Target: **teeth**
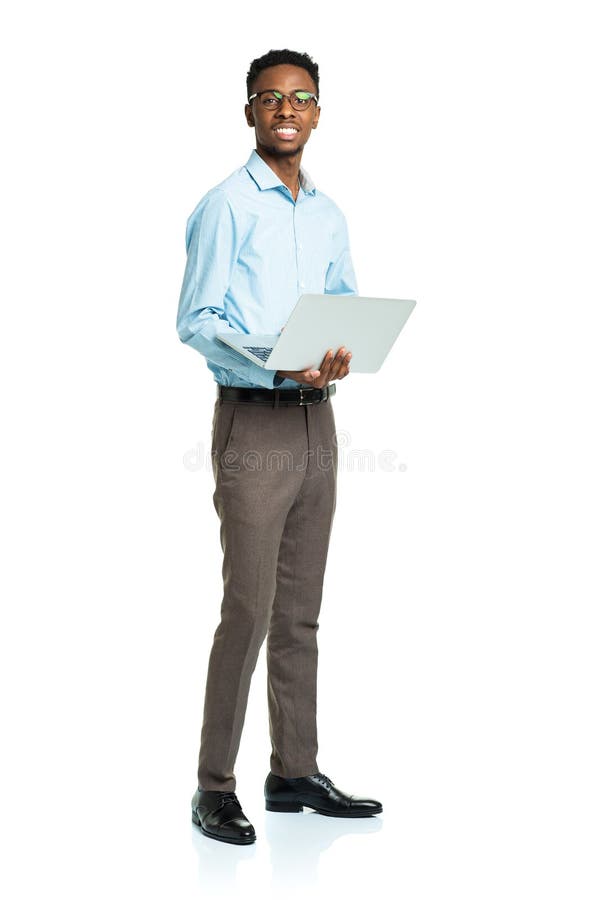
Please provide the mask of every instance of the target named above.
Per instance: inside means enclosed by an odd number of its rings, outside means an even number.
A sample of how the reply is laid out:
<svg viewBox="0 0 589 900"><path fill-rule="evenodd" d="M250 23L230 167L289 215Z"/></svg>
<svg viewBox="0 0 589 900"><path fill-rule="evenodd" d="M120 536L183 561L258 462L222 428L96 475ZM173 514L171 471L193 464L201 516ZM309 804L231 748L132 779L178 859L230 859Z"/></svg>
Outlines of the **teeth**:
<svg viewBox="0 0 589 900"><path fill-rule="evenodd" d="M288 134L292 133L296 133L298 131L294 128L279 128L275 129L275 131L283 133L288 133Z"/></svg>

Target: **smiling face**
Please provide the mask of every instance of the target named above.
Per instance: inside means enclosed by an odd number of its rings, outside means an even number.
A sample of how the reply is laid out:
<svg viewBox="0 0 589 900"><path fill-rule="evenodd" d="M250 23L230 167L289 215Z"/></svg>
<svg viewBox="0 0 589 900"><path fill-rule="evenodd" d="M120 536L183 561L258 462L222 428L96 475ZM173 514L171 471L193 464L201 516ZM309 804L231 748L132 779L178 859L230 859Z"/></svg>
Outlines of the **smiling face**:
<svg viewBox="0 0 589 900"><path fill-rule="evenodd" d="M244 108L248 125L255 128L257 146L271 155L280 157L296 155L301 152L309 137L312 130L317 127L321 110L313 99L306 110L294 110L287 99L283 100L280 106L274 110L264 109L257 96ZM284 94L290 94L298 90L304 90L317 95L317 88L310 74L303 68L293 65L281 64L264 69L253 82L250 93L259 92L266 90L277 90Z"/></svg>

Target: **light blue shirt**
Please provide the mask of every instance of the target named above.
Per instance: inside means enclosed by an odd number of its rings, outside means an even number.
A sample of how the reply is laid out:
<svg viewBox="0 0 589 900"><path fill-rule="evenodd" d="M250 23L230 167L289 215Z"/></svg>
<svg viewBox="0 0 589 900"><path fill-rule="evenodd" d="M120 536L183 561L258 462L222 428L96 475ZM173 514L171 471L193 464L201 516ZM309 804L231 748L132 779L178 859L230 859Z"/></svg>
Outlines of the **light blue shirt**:
<svg viewBox="0 0 589 900"><path fill-rule="evenodd" d="M188 219L186 233L187 262L179 301L177 328L180 339L202 353L218 384L242 387L295 388L301 384L251 362L216 337L219 332L279 334L302 293L335 294L359 294L350 253L347 225L342 211L329 197L317 190L307 172L300 166L300 189L295 203L290 191L254 149L246 163L206 193Z"/></svg>

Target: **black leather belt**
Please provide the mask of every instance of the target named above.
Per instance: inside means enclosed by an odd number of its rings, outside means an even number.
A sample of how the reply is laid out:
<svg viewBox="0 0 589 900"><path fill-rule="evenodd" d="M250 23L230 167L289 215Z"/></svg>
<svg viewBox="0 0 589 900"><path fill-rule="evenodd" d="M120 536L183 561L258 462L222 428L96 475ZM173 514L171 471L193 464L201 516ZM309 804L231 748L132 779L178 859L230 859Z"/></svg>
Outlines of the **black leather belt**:
<svg viewBox="0 0 589 900"><path fill-rule="evenodd" d="M333 383L323 388L274 389L252 388L244 388L223 386L218 384L218 396L221 401L244 402L249 402L274 406L298 406L313 405L325 401L336 392L336 385Z"/></svg>

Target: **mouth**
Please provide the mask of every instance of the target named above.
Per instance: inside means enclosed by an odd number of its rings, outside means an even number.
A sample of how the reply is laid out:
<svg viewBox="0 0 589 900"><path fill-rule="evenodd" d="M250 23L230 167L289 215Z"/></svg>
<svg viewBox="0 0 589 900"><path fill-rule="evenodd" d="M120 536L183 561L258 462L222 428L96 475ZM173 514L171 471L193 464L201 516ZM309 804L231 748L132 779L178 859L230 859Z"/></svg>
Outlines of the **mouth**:
<svg viewBox="0 0 589 900"><path fill-rule="evenodd" d="M288 141L294 139L298 133L298 129L293 126L279 126L273 129L273 131L280 140L284 140Z"/></svg>

